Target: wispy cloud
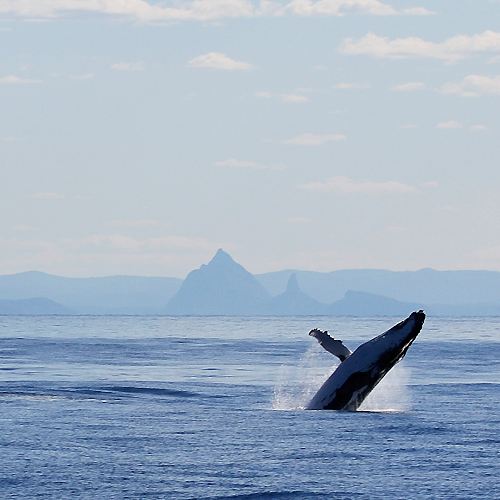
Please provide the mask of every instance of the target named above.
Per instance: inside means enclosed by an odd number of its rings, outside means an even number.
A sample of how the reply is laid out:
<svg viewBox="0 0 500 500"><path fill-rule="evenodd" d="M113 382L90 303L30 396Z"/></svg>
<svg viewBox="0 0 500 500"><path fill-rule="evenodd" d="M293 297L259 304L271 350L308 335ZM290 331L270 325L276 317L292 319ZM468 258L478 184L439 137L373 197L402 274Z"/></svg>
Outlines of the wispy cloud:
<svg viewBox="0 0 500 500"><path fill-rule="evenodd" d="M422 82L408 82L408 83L397 85L391 87L391 90L397 91L401 91L405 92L410 91L420 90L425 88L425 84Z"/></svg>
<svg viewBox="0 0 500 500"><path fill-rule="evenodd" d="M224 54L215 52L210 52L210 53L196 57L188 62L187 66L194 68L211 68L227 70L249 70L254 68L253 65L246 62L232 60Z"/></svg>
<svg viewBox="0 0 500 500"><path fill-rule="evenodd" d="M240 161L233 158L227 160L213 163L215 166L226 167L237 169L240 168L247 168L261 170L261 169L282 170L286 169L285 165L280 163L278 164L262 164L251 161Z"/></svg>
<svg viewBox="0 0 500 500"><path fill-rule="evenodd" d="M322 145L328 142L334 142L346 140L346 136L342 134L333 134L317 135L310 133L306 133L290 139L283 140L281 143L286 144L298 145L309 146L315 146Z"/></svg>
<svg viewBox="0 0 500 500"><path fill-rule="evenodd" d="M371 181L359 182L344 176L336 176L321 182L311 182L306 184L298 185L297 188L303 190L315 192L329 192L339 194L379 194L402 193L417 193L420 191L415 187L400 182L392 181L379 183Z"/></svg>
<svg viewBox="0 0 500 500"><path fill-rule="evenodd" d="M128 19L146 23L151 22L194 20L204 21L225 18L287 16L342 16L348 14L367 14L379 16L408 15L428 15L433 13L421 7L408 8L398 11L391 6L378 0L320 0L315 2L311 0L293 0L287 4L263 0L257 4L247 0L196 0L192 2L180 2L174 7L166 7L161 3L151 4L143 0L105 0L93 1L71 0L25 0L21 1L0 1L0 15L33 19L49 19L79 15L83 13L91 13Z"/></svg>
<svg viewBox="0 0 500 500"><path fill-rule="evenodd" d="M42 83L42 80L34 79L29 79L23 78L13 75L8 75L8 76L0 78L0 83L15 84L31 84Z"/></svg>
<svg viewBox="0 0 500 500"><path fill-rule="evenodd" d="M445 122L442 122L436 125L436 128L441 129L459 129L463 127L463 123L453 120Z"/></svg>
<svg viewBox="0 0 500 500"><path fill-rule="evenodd" d="M333 89L339 90L358 89L365 89L370 88L370 84L353 83L341 82L333 86Z"/></svg>
<svg viewBox="0 0 500 500"><path fill-rule="evenodd" d="M140 71L144 69L143 63L141 62L119 62L121 63L116 63L111 65L110 67L115 70L122 71Z"/></svg>
<svg viewBox="0 0 500 500"><path fill-rule="evenodd" d="M290 93L274 94L270 92L264 91L258 91L254 93L255 97L263 98L268 99L273 98L277 98L284 102L301 103L309 101L309 99L306 94L312 91L309 89L299 88L294 91Z"/></svg>
<svg viewBox="0 0 500 500"><path fill-rule="evenodd" d="M478 124L479 125L474 125L470 127L470 130L473 131L488 131L489 129L488 127L484 125Z"/></svg>
<svg viewBox="0 0 500 500"><path fill-rule="evenodd" d="M298 103L305 102L309 101L308 97L302 94L290 93L286 94L280 94L279 97L282 101L287 102Z"/></svg>
<svg viewBox="0 0 500 500"><path fill-rule="evenodd" d="M441 87L441 91L446 94L455 94L467 97L474 97L483 94L500 95L500 75L495 77L491 77L479 75L469 75L463 79L461 83L446 83Z"/></svg>
<svg viewBox="0 0 500 500"><path fill-rule="evenodd" d="M47 199L45 200L52 199L60 199L64 198L64 196L54 192L37 192L39 193L34 193L31 198L38 199Z"/></svg>
<svg viewBox="0 0 500 500"><path fill-rule="evenodd" d="M339 49L340 53L355 55L369 55L374 57L395 59L418 58L433 58L451 62L467 58L478 53L490 53L500 52L500 33L489 31L471 36L461 35L450 38L441 43L427 41L416 37L402 38L391 40L387 37L382 37L369 33L359 40L348 38L341 43Z"/></svg>

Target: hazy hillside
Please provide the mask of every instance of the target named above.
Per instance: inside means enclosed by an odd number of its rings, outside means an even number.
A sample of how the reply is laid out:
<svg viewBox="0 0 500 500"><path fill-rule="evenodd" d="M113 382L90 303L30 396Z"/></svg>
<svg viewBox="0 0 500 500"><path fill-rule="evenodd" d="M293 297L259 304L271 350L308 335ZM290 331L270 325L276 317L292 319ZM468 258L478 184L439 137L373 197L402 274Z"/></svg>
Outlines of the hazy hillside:
<svg viewBox="0 0 500 500"><path fill-rule="evenodd" d="M219 250L210 262L191 272L186 279L124 276L96 278L65 278L38 272L30 272L0 276L0 301L36 300L24 303L4 302L2 314L34 314L38 311L55 311L56 306L61 308L57 314L65 314L72 311L78 314L264 315L388 315L403 316L423 307L430 315L445 316L500 316L500 273L491 271L439 271L424 269L414 272L396 272L384 270L347 270L324 273L288 270L254 276L237 263L224 250ZM37 302L44 299L49 300L44 304Z"/></svg>
<svg viewBox="0 0 500 500"><path fill-rule="evenodd" d="M157 314L163 312L167 303L176 292L182 284L182 280L175 278L119 276L96 278L65 278L34 271L10 275L0 276L0 299L27 299L35 297L44 297L66 306L80 314Z"/></svg>
<svg viewBox="0 0 500 500"><path fill-rule="evenodd" d="M437 271L430 269L424 269L414 272L396 272L384 270L344 270L327 273L321 273L306 271L294 271L290 270L256 275L260 283L273 295L281 293L286 289L287 281L292 273L296 273L299 286L306 293L318 301L325 303L331 303L342 298L348 290L356 290L389 297L401 301L428 304L453 304L457 305L487 303L500 304L500 272L492 271Z"/></svg>
<svg viewBox="0 0 500 500"><path fill-rule="evenodd" d="M68 308L49 299L41 297L36 297L36 298L13 300L9 299L0 299L0 315L68 315L75 314L75 312Z"/></svg>

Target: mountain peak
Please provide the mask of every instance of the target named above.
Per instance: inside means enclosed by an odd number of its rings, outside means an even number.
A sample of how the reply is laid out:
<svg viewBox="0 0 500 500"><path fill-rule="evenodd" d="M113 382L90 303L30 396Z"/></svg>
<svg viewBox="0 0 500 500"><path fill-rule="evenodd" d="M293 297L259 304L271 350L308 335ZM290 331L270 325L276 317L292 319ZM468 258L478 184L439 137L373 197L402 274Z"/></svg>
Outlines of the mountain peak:
<svg viewBox="0 0 500 500"><path fill-rule="evenodd" d="M292 273L289 278L287 285L286 292L290 293L294 293L301 292L298 282L296 273Z"/></svg>
<svg viewBox="0 0 500 500"><path fill-rule="evenodd" d="M230 255L220 248L219 248L216 253L215 255L209 263L208 265L214 264L227 263L234 263L234 261Z"/></svg>

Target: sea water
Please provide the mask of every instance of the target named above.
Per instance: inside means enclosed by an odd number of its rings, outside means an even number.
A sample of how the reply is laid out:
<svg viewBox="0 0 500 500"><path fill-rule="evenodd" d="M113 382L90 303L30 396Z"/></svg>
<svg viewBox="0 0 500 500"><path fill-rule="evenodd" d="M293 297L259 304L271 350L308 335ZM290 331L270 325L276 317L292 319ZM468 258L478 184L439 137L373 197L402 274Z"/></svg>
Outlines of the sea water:
<svg viewBox="0 0 500 500"><path fill-rule="evenodd" d="M306 334L314 327L325 329L352 349L389 328L402 318L289 317L285 318L76 316L27 317L0 317L0 499L242 499L344 500L411 499L499 499L500 495L500 318L443 319L429 317L405 359L395 367L357 412L307 411L302 408L336 366L336 360Z"/></svg>

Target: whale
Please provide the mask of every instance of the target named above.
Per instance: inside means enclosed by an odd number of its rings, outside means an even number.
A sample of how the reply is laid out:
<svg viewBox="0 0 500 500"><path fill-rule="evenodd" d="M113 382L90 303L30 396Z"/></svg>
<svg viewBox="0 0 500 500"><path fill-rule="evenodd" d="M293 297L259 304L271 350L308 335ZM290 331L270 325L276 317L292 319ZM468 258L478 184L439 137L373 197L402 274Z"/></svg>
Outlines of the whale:
<svg viewBox="0 0 500 500"><path fill-rule="evenodd" d="M337 410L356 411L365 399L395 364L402 360L411 345L421 331L425 318L425 312L421 310L413 313L407 318L380 335L361 345L353 352L343 345L342 341L334 339L325 331L314 329L309 332L312 337L316 338L323 348L340 359L341 363L328 379L323 384L305 408L311 410Z"/></svg>

